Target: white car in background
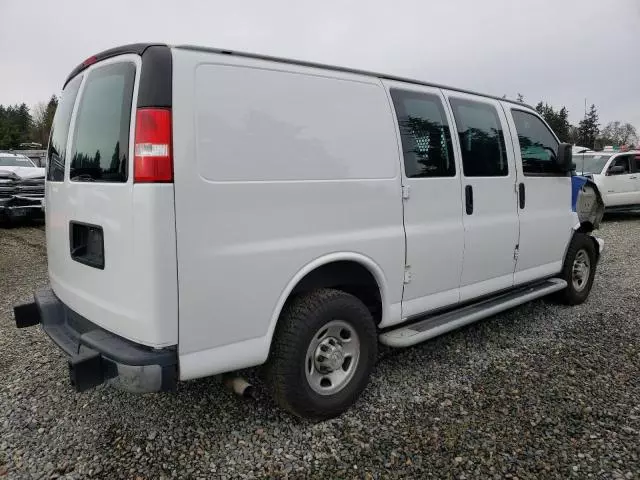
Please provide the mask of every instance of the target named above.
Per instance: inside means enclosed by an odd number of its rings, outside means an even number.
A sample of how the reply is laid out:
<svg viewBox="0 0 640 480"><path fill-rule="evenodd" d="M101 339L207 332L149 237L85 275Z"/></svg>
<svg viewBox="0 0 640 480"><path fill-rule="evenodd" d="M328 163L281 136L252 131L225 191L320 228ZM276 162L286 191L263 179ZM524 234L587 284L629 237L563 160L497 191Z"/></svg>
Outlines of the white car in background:
<svg viewBox="0 0 640 480"><path fill-rule="evenodd" d="M609 151L595 152L591 151L583 154L574 155L573 159L576 165L576 173L592 179L600 191L607 211L626 211L640 209L640 151L614 152Z"/></svg>

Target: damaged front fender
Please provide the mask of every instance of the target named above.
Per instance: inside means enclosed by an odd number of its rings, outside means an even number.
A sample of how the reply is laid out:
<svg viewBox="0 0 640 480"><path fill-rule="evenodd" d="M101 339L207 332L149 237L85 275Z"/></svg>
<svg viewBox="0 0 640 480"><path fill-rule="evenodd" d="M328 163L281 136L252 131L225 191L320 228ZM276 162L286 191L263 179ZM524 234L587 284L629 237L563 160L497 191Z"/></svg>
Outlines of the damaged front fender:
<svg viewBox="0 0 640 480"><path fill-rule="evenodd" d="M572 210L577 213L579 221L580 227L588 232L598 228L603 217L605 208L602 196L596 184L590 179L585 176L572 176Z"/></svg>

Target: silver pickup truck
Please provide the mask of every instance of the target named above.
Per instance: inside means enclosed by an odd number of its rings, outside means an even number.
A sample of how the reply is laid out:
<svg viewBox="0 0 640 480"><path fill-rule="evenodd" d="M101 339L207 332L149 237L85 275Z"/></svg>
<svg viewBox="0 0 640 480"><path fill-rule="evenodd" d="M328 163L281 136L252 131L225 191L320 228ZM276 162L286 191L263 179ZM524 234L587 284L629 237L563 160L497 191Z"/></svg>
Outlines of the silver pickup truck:
<svg viewBox="0 0 640 480"><path fill-rule="evenodd" d="M45 168L37 167L28 157L12 153L1 152L0 157L0 220L13 220L21 218L34 218L43 216L44 184Z"/></svg>

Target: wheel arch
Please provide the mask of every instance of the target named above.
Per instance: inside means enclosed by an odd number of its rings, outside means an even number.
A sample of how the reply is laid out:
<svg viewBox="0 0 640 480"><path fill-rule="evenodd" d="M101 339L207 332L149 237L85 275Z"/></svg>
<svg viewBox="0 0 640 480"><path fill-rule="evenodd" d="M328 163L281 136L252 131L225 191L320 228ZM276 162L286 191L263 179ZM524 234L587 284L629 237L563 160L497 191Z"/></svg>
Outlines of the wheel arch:
<svg viewBox="0 0 640 480"><path fill-rule="evenodd" d="M578 223L573 227L571 236L565 248L565 251L563 257L563 266L566 259L567 254L570 245L573 239L576 234L583 234L589 238L593 243L595 248L596 254L596 261L599 261L604 247L604 242L600 239L596 237L591 234L595 229L592 223L588 221L583 221L585 222Z"/></svg>
<svg viewBox="0 0 640 480"><path fill-rule="evenodd" d="M306 264L293 276L284 289L279 298L270 320L270 324L267 336L269 345L271 345L276 327L281 314L288 300L299 292L304 291L309 287L318 286L323 282L315 283L318 279L313 276L318 272L325 272L334 265L352 265L353 269L361 268L369 274L376 284L378 292L380 305L380 314L376 324L384 323L385 317L388 313L388 289L385 274L381 267L369 257L355 252L336 252L318 258ZM323 274L318 275L322 281Z"/></svg>
<svg viewBox="0 0 640 480"><path fill-rule="evenodd" d="M587 234L595 230L595 227L591 221L587 220L579 223L574 226L573 231L579 233L583 233Z"/></svg>

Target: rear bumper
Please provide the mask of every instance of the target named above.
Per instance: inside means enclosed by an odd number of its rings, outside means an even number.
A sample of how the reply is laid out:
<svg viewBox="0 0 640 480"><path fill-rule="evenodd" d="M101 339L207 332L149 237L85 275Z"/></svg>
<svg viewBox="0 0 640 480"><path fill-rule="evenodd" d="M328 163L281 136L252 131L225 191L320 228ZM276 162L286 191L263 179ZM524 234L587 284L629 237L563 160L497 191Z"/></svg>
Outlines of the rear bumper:
<svg viewBox="0 0 640 480"><path fill-rule="evenodd" d="M70 309L58 299L52 289L47 288L34 293L34 302L14 307L14 313L17 327L22 328L40 324L44 330L58 347L62 349L68 357L70 381L77 391L84 391L107 382L125 390L137 392L149 392L175 390L177 381L177 352L175 348L155 349L132 342L109 332L99 327Z"/></svg>

